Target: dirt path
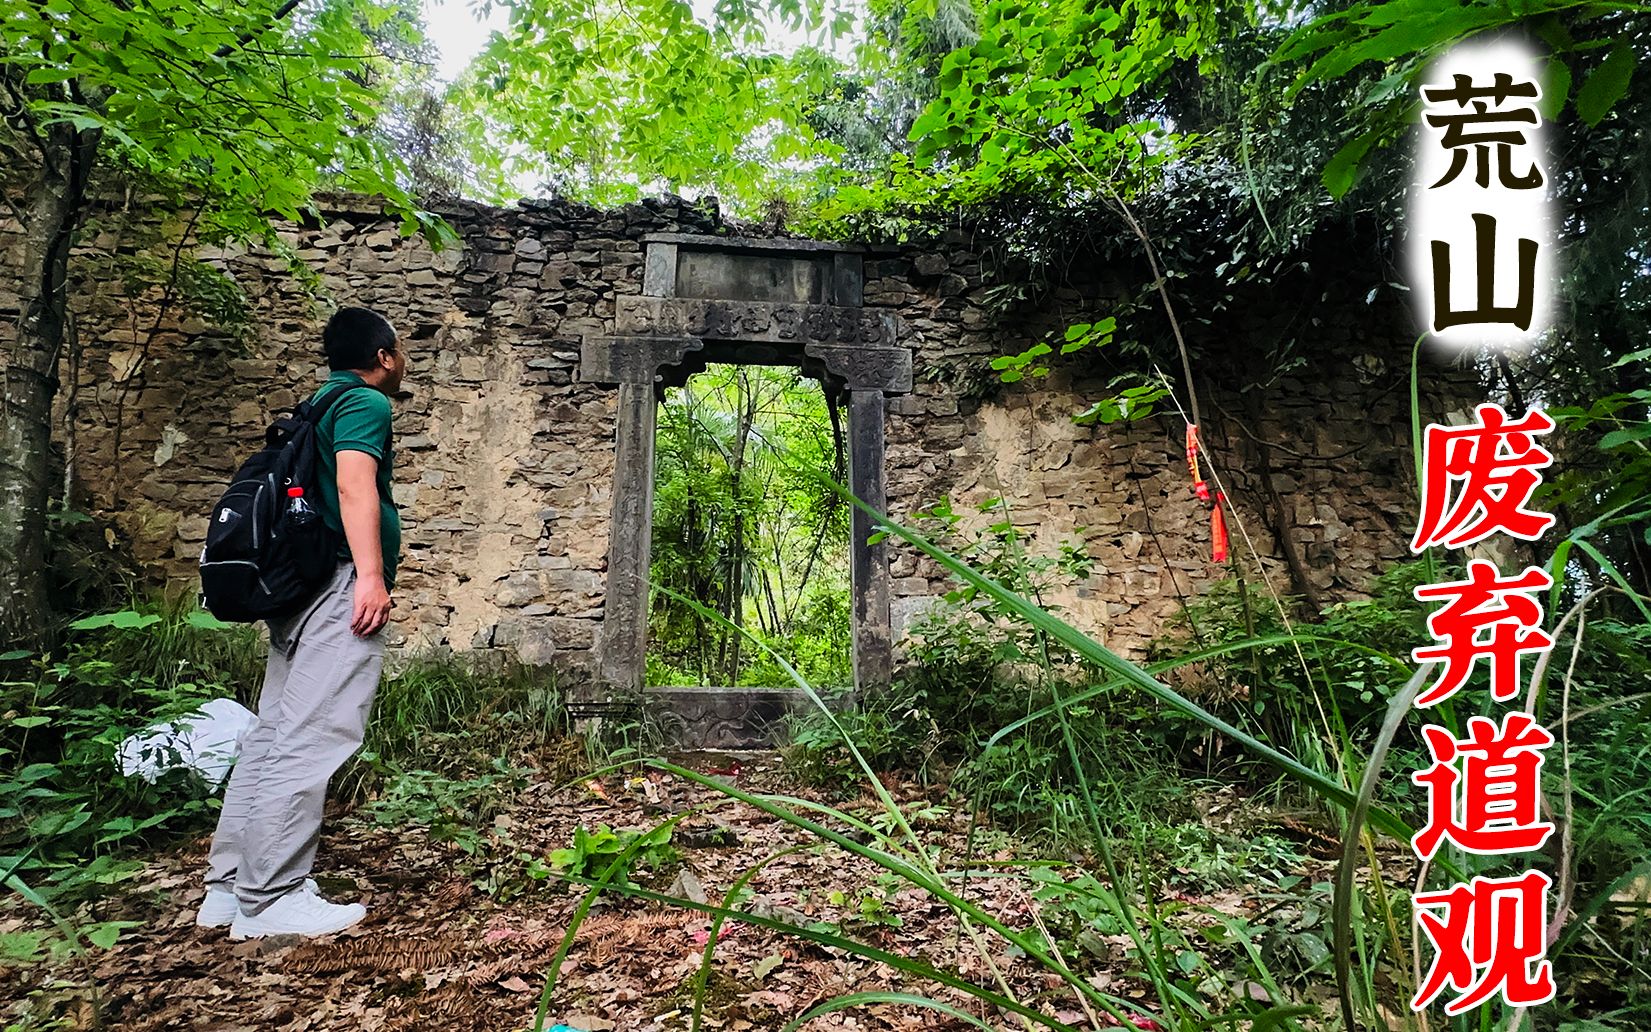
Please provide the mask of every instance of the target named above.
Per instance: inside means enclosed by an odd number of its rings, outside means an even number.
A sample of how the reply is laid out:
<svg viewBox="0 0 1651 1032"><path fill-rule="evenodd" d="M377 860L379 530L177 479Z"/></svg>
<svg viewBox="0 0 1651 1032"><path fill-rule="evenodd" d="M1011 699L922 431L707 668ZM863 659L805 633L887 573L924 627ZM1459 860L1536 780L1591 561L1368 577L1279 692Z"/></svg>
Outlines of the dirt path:
<svg viewBox="0 0 1651 1032"><path fill-rule="evenodd" d="M473 853L433 839L425 828L381 829L359 820L329 820L317 868L325 894L368 905L366 923L329 940L231 942L225 930L201 931L192 924L205 845L155 860L96 916L143 922L111 949L92 956L105 1026L127 1030L515 1030L532 1028L541 987L583 890L531 873L537 861L574 840L575 825L638 829L726 797L681 780L608 777L595 785L561 789L536 784L514 795ZM993 975L946 908L923 893L880 880L877 867L741 803L726 801L681 822L672 842L680 857L637 872L639 884L717 903L746 869L773 854L800 845L755 876L739 908L792 924L822 923L862 941L992 985ZM568 955L552 1000L547 1027L560 1022L588 1032L686 1029L710 919L707 914L611 896L591 912ZM1000 1028L1022 1027L939 985L914 982L887 966L773 930L730 923L719 940L703 1027L712 1030L778 1029L813 1006L846 993L885 990L923 993L962 1006ZM992 959L1019 996L1079 1028L1092 1027L1073 996L1012 951L995 947ZM959 1019L911 1007L874 1005L815 1018L807 1029L967 1029ZM83 967L68 963L47 976L36 969L2 994L38 989L38 999L84 1028L89 1020ZM908 786L896 788L946 866L964 854L966 816L935 805ZM1017 928L1034 921L1031 885L1019 877L971 878L967 891ZM1114 962L1091 977L1110 994L1135 999L1119 935ZM744 789L785 790L772 762L757 761L729 779ZM1005 836L976 837L976 856L1005 861L1014 851ZM868 818L876 809L870 796L856 807Z"/></svg>

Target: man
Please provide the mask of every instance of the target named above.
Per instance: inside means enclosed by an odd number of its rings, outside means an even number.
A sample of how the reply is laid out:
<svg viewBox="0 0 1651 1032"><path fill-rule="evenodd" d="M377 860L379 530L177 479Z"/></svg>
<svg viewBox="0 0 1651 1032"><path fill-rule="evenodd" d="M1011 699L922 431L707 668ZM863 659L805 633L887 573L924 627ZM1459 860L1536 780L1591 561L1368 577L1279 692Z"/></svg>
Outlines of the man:
<svg viewBox="0 0 1651 1032"><path fill-rule="evenodd" d="M231 777L210 851L206 898L196 918L202 927L230 926L232 939L279 934L324 935L352 926L366 915L362 904L334 904L322 899L310 874L318 844L326 790L331 776L360 747L381 670L384 646L380 633L388 620L400 543L399 515L391 500L391 397L399 390L406 364L392 325L370 309L346 307L331 316L322 337L331 376L315 393L316 400L345 389L317 426L319 491L315 506L328 526L343 535L336 574L307 609L293 617L269 621L270 651L256 726L248 733Z"/></svg>

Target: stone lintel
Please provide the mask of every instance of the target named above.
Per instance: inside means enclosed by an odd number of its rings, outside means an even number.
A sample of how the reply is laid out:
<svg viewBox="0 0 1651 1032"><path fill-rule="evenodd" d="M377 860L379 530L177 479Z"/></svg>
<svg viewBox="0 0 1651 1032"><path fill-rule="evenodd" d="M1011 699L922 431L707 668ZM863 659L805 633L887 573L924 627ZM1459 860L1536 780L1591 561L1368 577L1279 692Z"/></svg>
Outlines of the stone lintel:
<svg viewBox="0 0 1651 1032"><path fill-rule="evenodd" d="M913 388L913 371L912 356L909 349L893 347L879 348L821 344L807 344L804 349L807 355L821 360L830 373L842 379L850 390L864 389L877 390L887 394L908 394Z"/></svg>
<svg viewBox="0 0 1651 1032"><path fill-rule="evenodd" d="M703 341L691 337L628 336L586 336L581 347L579 372L581 381L595 383L653 385L660 367L679 364L689 352L703 349Z"/></svg>
<svg viewBox="0 0 1651 1032"><path fill-rule="evenodd" d="M835 305L631 296L617 298L615 327L617 335L683 337L803 344L853 345L877 348L893 347L898 329L894 313Z"/></svg>
<svg viewBox="0 0 1651 1032"><path fill-rule="evenodd" d="M703 235L672 232L646 233L642 238L643 242L679 245L687 249L779 253L813 252L818 253L865 253L866 247L859 245L801 239Z"/></svg>

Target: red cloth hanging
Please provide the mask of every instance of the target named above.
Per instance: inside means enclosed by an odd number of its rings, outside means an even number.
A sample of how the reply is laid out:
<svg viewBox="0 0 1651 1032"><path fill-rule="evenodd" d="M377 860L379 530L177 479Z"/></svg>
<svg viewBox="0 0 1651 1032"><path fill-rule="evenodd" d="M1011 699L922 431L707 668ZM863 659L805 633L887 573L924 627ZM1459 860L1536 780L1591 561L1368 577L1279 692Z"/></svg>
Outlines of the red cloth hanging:
<svg viewBox="0 0 1651 1032"><path fill-rule="evenodd" d="M1198 442L1198 429L1197 425L1189 423L1186 428L1186 449L1189 471L1193 484L1193 489L1200 500L1208 504L1210 500L1209 491L1206 483L1201 477L1197 456L1199 447Z"/></svg>
<svg viewBox="0 0 1651 1032"><path fill-rule="evenodd" d="M1228 556L1228 536L1221 505L1224 500L1224 494L1218 491L1212 496L1208 485L1202 477L1198 461L1199 442L1197 425L1188 423L1186 429L1186 452L1193 493L1211 509L1212 562L1223 563Z"/></svg>
<svg viewBox="0 0 1651 1032"><path fill-rule="evenodd" d="M1217 492L1211 512L1212 558L1214 563L1222 563L1227 559L1228 551L1228 536L1221 505L1224 500L1224 493Z"/></svg>

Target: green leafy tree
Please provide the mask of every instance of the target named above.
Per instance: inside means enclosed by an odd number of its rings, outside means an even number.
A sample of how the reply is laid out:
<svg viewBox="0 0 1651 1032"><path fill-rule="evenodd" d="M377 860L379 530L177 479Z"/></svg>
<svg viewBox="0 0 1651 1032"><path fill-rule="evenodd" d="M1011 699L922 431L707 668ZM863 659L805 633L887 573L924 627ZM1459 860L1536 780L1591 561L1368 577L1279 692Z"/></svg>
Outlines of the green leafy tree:
<svg viewBox="0 0 1651 1032"><path fill-rule="evenodd" d="M649 678L653 683L790 684L783 672L742 646L741 635L725 624L705 619L687 599L768 642L818 683L839 684L848 681L848 508L818 477L845 478L839 420L817 383L788 368L714 366L671 393L662 408L657 448L651 580L665 589L653 598Z"/></svg>
<svg viewBox="0 0 1651 1032"><path fill-rule="evenodd" d="M384 60L375 62L375 86L382 98L370 128L407 167L402 183L419 201L448 201L462 197L494 203L506 203L510 188L487 158L492 149L481 122L468 116L457 99L462 90L437 78L436 69L440 54L433 41L424 35L421 6L418 0L395 0L399 9L376 28L368 28L369 37Z"/></svg>
<svg viewBox="0 0 1651 1032"><path fill-rule="evenodd" d="M830 84L813 96L803 115L814 133L840 148L833 181L875 182L889 167L894 156L908 152L911 126L936 95L941 63L950 52L973 45L979 38L976 9L970 0L876 0L868 4L853 62L839 71Z"/></svg>
<svg viewBox="0 0 1651 1032"><path fill-rule="evenodd" d="M1406 184L1406 132L1420 120L1418 89L1431 63L1460 42L1508 37L1524 40L1544 61L1539 108L1547 133L1544 169L1554 203L1560 279L1553 325L1532 348L1479 356L1481 364L1514 410L1538 400L1563 421L1559 458L1548 503L1561 515L1560 526L1609 578L1643 593L1651 590L1651 448L1651 354L1642 346L1651 326L1651 280L1644 261L1644 241L1651 230L1651 188L1642 172L1651 150L1640 127L1651 114L1651 84L1635 69L1651 48L1651 19L1639 5L1556 1L1514 7L1486 2L1440 5L1408 0L1368 0L1323 11L1280 39L1264 73L1285 72L1285 102L1326 95L1341 97L1346 114L1325 137L1339 148L1320 165L1323 187L1337 199L1385 194L1392 209Z"/></svg>
<svg viewBox="0 0 1651 1032"><path fill-rule="evenodd" d="M962 204L977 205L1004 197L1130 194L1148 184L1177 151L1174 128L1161 119L1154 89L1181 60L1214 69L1203 56L1214 42L1221 5L1183 0L1128 2L1114 7L1087 3L1026 4L1013 0L989 0L978 5L964 30L956 18L873 23L906 49L895 65L905 73L931 76L933 85L921 113L909 123L907 152L894 156L884 182L845 186L836 198L839 211L897 203L924 209ZM932 45L937 39L956 44L937 61Z"/></svg>
<svg viewBox="0 0 1651 1032"><path fill-rule="evenodd" d="M202 208L196 231L202 241L276 239L268 217L301 218L318 186L338 186L384 196L408 233L421 230L439 243L451 238L451 229L418 208L405 187L406 167L370 126L378 106L383 59L372 39L397 10L394 6L326 0L303 8L299 0L171 4L150 0L47 0L39 4L12 5L0 21L0 142L7 204L22 230L21 317L5 363L0 438L0 641L40 641L50 628L45 543L49 488L49 423L59 358L69 327L68 285L71 248L94 203L103 176L116 176L194 199Z"/></svg>
<svg viewBox="0 0 1651 1032"><path fill-rule="evenodd" d="M619 203L660 191L710 190L751 212L787 190L784 184L816 175L836 157L838 148L814 134L803 115L810 98L828 89L840 63L819 45L852 27L852 17L818 0L731 0L717 4L709 21L699 21L687 0L638 0L624 3L563 0L510 0L511 26L493 38L465 75L459 101L472 118L512 145L491 152L489 169L510 178L536 176L554 193L600 204ZM778 38L782 31L811 41L789 52Z"/></svg>

